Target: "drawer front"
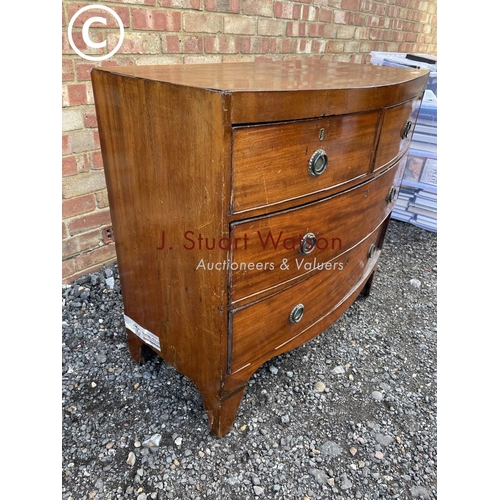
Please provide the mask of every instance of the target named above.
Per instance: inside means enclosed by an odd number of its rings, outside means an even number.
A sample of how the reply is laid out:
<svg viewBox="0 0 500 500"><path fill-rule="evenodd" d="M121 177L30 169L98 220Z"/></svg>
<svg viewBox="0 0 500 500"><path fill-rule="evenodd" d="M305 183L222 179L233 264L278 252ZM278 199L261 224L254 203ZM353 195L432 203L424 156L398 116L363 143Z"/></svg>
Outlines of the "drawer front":
<svg viewBox="0 0 500 500"><path fill-rule="evenodd" d="M374 230L390 214L396 200L388 201L388 196L392 186L400 186L396 177L403 162L400 162L381 175L362 185L324 200L269 216L243 222L234 223L231 228L232 248L231 265L231 299L232 303L255 294L262 294L271 288L296 279L314 270L318 263L326 262L346 252ZM314 235L317 241L313 249L313 236L305 238L307 234Z"/></svg>
<svg viewBox="0 0 500 500"><path fill-rule="evenodd" d="M375 161L374 170L380 169L392 161L409 147L420 107L421 97L400 105L388 108L384 112L379 142Z"/></svg>
<svg viewBox="0 0 500 500"><path fill-rule="evenodd" d="M379 115L379 110L365 113L260 126L235 127L233 131L233 148L232 171L233 212L236 213L258 207L266 206L321 191L367 174L370 170ZM323 167L327 158L326 168Z"/></svg>
<svg viewBox="0 0 500 500"><path fill-rule="evenodd" d="M381 235L384 229L384 224L355 247L331 263L333 269L320 271L308 279L272 296L231 313L231 334L229 366L230 374L240 370L255 362L271 358L276 350L300 335L338 307L356 286L374 267L378 258L382 241Z"/></svg>

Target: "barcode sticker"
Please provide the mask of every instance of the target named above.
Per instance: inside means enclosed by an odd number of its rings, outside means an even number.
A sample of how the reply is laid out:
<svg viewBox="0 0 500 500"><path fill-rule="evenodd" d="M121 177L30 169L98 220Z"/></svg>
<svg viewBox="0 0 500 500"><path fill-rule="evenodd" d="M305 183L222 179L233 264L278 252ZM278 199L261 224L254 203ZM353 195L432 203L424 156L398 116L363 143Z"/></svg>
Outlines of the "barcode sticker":
<svg viewBox="0 0 500 500"><path fill-rule="evenodd" d="M159 337L142 327L133 320L126 315L124 315L125 323L126 327L146 343L154 348L159 351L161 351Z"/></svg>

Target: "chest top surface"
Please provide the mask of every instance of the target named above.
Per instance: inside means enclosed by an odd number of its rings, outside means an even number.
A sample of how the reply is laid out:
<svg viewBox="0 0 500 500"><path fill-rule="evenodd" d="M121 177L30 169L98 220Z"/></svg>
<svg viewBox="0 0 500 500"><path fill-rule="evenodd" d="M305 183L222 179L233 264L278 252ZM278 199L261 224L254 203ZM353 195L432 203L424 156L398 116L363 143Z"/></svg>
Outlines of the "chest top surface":
<svg viewBox="0 0 500 500"><path fill-rule="evenodd" d="M107 68L104 70L115 74L199 88L231 92L255 92L305 90L318 90L380 87L406 83L428 74L427 70L397 68L346 63L340 63L321 60L301 60L297 61L271 61L240 63L224 63L185 65L141 66Z"/></svg>
<svg viewBox="0 0 500 500"><path fill-rule="evenodd" d="M414 97L422 91L428 76L428 70L409 69L305 59L297 61L275 61L181 65L97 68L93 71L103 72L127 79L146 82L158 82L195 90L220 93L225 100L224 108L229 111L228 121L232 123L250 123L300 119L350 113L394 105Z"/></svg>

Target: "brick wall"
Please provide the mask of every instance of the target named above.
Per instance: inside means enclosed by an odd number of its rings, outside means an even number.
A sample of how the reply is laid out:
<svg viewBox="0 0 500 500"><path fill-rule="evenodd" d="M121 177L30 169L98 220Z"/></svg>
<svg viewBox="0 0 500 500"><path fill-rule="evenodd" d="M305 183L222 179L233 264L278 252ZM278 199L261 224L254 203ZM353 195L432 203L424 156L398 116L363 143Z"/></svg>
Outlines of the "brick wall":
<svg viewBox="0 0 500 500"><path fill-rule="evenodd" d="M88 2L63 1L62 20L62 176L62 234L63 282L70 282L80 275L93 271L115 260L115 253L90 77L93 66L226 62L231 61L252 61L258 59L285 59L301 57L319 57L342 62L369 63L371 51L436 53L436 0L294 0L120 0L101 2ZM115 55L103 62L91 62L75 53L68 40L68 24L75 13L84 5L105 4L118 14L124 24L125 34L123 44ZM119 38L118 23L104 11L93 10L82 13L74 23L73 41L84 54L100 56L115 48ZM92 25L89 36L94 43L107 41L105 48L88 48L83 40L81 27L87 18L98 15L107 19L107 26Z"/></svg>

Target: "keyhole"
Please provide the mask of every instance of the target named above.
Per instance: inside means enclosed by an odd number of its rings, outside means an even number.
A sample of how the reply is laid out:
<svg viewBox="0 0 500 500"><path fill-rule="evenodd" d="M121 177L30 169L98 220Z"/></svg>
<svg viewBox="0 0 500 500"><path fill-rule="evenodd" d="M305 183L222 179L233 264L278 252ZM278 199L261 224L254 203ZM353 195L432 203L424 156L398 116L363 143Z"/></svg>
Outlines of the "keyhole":
<svg viewBox="0 0 500 500"><path fill-rule="evenodd" d="M320 131L319 135L319 139L321 142L324 138L324 128L321 128Z"/></svg>

